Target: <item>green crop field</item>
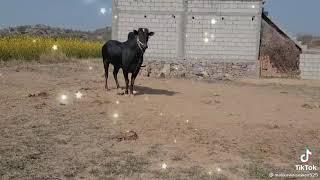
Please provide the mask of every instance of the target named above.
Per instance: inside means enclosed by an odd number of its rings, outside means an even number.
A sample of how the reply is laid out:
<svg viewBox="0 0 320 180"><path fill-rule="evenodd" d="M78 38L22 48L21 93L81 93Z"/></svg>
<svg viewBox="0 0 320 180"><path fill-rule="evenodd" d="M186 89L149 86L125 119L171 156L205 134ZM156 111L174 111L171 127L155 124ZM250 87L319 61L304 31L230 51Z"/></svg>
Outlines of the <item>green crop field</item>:
<svg viewBox="0 0 320 180"><path fill-rule="evenodd" d="M18 36L8 37L0 37L0 60L5 61L16 59L17 60L38 60L42 54L43 55L53 53L60 53L64 54L68 57L73 58L96 58L101 57L101 51L102 43L98 42L84 41L79 39L75 39L57 38L58 39L50 38L42 38L36 37Z"/></svg>

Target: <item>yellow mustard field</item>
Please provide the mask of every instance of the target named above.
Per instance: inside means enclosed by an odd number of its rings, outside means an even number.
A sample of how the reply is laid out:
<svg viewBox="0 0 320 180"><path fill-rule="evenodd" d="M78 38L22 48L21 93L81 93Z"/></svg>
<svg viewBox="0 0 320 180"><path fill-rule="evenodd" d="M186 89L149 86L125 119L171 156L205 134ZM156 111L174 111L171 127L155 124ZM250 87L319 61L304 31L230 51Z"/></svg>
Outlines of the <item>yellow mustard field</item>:
<svg viewBox="0 0 320 180"><path fill-rule="evenodd" d="M67 57L78 58L96 58L101 57L101 52L102 42L96 42L86 41L78 39L46 38L18 36L15 37L0 37L0 60L7 61L12 59L27 60L37 60L41 55L55 52L64 53Z"/></svg>

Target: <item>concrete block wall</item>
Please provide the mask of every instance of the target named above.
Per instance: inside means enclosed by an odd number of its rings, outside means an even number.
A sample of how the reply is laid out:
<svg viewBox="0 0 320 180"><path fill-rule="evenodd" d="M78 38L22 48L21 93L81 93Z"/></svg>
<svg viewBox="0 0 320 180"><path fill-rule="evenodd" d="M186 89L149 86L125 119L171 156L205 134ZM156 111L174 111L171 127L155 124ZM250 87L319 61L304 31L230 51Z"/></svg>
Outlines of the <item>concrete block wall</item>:
<svg viewBox="0 0 320 180"><path fill-rule="evenodd" d="M258 62L258 55L259 49L262 3L258 0L160 0L114 0L113 13L113 39L125 41L129 32L140 27L146 27L155 32L155 36L150 38L149 43L149 48L145 55L146 59L203 59L224 62Z"/></svg>
<svg viewBox="0 0 320 180"><path fill-rule="evenodd" d="M118 6L117 6L120 11L139 11L143 12L143 11L147 12L156 11L166 12L175 11L182 11L183 9L183 0L118 0Z"/></svg>
<svg viewBox="0 0 320 180"><path fill-rule="evenodd" d="M181 14L182 10L183 0L164 0L160 1L156 0L119 0L117 6L117 15L118 26L116 35L118 40L122 41L126 41L128 33L134 29L138 29L140 27L147 27L151 31L155 32L155 36L151 37L148 44L149 48L146 52L145 57L170 58L175 58L177 55L178 43L179 39L177 35L177 30L179 29L178 24L181 20ZM171 13L167 11L172 11Z"/></svg>
<svg viewBox="0 0 320 180"><path fill-rule="evenodd" d="M320 80L320 52L317 54L310 54L304 53L300 55L300 67L301 75L300 73L301 79Z"/></svg>
<svg viewBox="0 0 320 180"><path fill-rule="evenodd" d="M188 0L188 11L191 12L211 12L224 14L228 14L233 13L240 14L242 13L247 15L250 14L256 14L260 13L261 1L255 0Z"/></svg>
<svg viewBox="0 0 320 180"><path fill-rule="evenodd" d="M149 27L149 30L155 32L155 36L151 37L148 44L149 48L146 52L145 56L148 57L152 55L154 57L159 57L172 58L176 57L177 51L177 34L176 30L177 28L176 21L182 18L178 15L174 18L170 15L163 14L157 15L153 15L147 14L147 17L145 19L144 14L135 14L119 13L119 23L118 36L120 41L126 41L128 36L128 32L132 31L133 29L137 29L140 27Z"/></svg>
<svg viewBox="0 0 320 180"><path fill-rule="evenodd" d="M185 49L186 57L189 58L193 58L210 59L220 61L236 62L257 61L258 57L260 39L261 13L262 4L260 2L234 1L220 1L198 0L193 0L188 2L188 11L186 37Z"/></svg>

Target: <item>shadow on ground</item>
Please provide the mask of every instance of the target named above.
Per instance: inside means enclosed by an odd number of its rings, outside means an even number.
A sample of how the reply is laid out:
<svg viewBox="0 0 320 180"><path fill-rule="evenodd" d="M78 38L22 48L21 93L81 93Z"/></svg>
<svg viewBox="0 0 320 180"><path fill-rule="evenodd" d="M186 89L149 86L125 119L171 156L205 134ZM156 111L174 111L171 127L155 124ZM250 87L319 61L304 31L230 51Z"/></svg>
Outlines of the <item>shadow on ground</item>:
<svg viewBox="0 0 320 180"><path fill-rule="evenodd" d="M178 93L178 92L171 91L167 90L160 89L156 89L148 87L139 86L135 86L135 90L137 90L137 94L135 95L147 95L145 94L152 95L161 95L172 96Z"/></svg>

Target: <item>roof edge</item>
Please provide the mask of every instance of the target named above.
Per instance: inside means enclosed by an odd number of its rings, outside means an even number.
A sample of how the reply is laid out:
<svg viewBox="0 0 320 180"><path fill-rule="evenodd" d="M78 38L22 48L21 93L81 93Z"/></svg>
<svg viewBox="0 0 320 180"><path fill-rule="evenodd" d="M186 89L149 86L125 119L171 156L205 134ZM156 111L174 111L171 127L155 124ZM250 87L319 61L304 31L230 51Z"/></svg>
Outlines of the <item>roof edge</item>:
<svg viewBox="0 0 320 180"><path fill-rule="evenodd" d="M304 46L298 41L294 38L286 31L277 24L272 20L263 12L262 14L262 18L269 24L276 28L278 31L280 33L291 40L292 41L293 41L298 48L302 51L303 50L307 48Z"/></svg>

